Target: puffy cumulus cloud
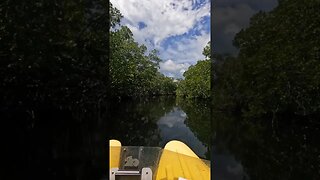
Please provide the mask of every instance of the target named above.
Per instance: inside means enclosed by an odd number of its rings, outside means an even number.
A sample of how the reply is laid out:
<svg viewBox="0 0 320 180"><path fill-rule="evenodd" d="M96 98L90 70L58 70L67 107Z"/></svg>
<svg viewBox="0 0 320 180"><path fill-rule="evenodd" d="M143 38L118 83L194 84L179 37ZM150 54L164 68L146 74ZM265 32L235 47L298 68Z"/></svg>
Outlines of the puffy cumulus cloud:
<svg viewBox="0 0 320 180"><path fill-rule="evenodd" d="M210 4L209 0L163 0L111 0L111 3L117 8L118 8L123 15L125 24L131 29L136 39L139 43L145 43L147 39L151 39L152 41L153 48L158 48L163 40L171 36L180 35L185 33L189 31L196 23L202 17L210 15ZM143 29L139 28L139 23L141 24L142 21L146 26Z"/></svg>
<svg viewBox="0 0 320 180"><path fill-rule="evenodd" d="M196 64L197 61L205 58L202 52L204 48L210 40L210 34L207 32L202 32L200 35L196 36L184 36L175 41L170 42L170 43L166 48L162 47L160 50L163 59L173 59L178 63L183 63Z"/></svg>
<svg viewBox="0 0 320 180"><path fill-rule="evenodd" d="M178 78L182 78L182 74L190 65L195 64L197 60L204 59L202 53L203 49L210 40L210 0L124 0L111 0L111 3L121 12L124 17L121 23L129 28L132 32L136 41L141 44L146 45L149 50L154 49L158 49L160 58L164 60L160 67L160 71L167 76Z"/></svg>
<svg viewBox="0 0 320 180"><path fill-rule="evenodd" d="M249 23L250 18L255 12L255 10L251 8L248 4L240 4L232 6L218 7L214 9L213 16L215 20L213 22L213 27L217 27L213 29L213 35L212 39L215 44L215 51L219 53L231 53L233 54L237 52L236 48L232 45L232 41L237 33L243 28L245 28ZM228 43L226 43L222 41L226 41Z"/></svg>
<svg viewBox="0 0 320 180"><path fill-rule="evenodd" d="M235 36L241 29L245 28L249 25L250 19L254 14L261 10L266 11L270 10L277 5L277 0L258 0L260 1L254 0L215 0L214 3L212 23L213 29L212 28L213 34L212 40L215 44L214 51L218 53L228 53L235 54L239 51L231 44Z"/></svg>
<svg viewBox="0 0 320 180"><path fill-rule="evenodd" d="M238 5L223 7L218 7L214 9L214 17L218 17L214 20L213 24L220 24L228 22L233 22L231 23L237 24L241 26L244 26L248 24L250 18L256 11L247 4L236 4Z"/></svg>
<svg viewBox="0 0 320 180"><path fill-rule="evenodd" d="M166 60L168 61L160 62L160 72L161 72L165 75L171 77L177 78L181 78L183 77L183 73L187 70L190 65L189 63L177 63L171 60Z"/></svg>

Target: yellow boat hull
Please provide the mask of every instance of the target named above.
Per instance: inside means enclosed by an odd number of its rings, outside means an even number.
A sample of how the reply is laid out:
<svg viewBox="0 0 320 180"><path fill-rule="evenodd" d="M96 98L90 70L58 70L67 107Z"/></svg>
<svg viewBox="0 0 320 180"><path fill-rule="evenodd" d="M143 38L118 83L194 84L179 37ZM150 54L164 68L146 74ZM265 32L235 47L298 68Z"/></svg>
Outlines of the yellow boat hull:
<svg viewBox="0 0 320 180"><path fill-rule="evenodd" d="M210 180L210 167L205 164L188 146L183 143L179 141L174 140L167 143L161 156L156 176L156 180L175 180L181 178L191 180Z"/></svg>
<svg viewBox="0 0 320 180"><path fill-rule="evenodd" d="M118 168L120 164L120 160L121 146L121 142L117 140L109 140L109 166L110 170L112 168Z"/></svg>
<svg viewBox="0 0 320 180"><path fill-rule="evenodd" d="M185 144L179 141L174 140L167 143L162 152L157 169L155 173L156 180L176 180L181 179L196 180L210 180L210 167L202 160ZM119 168L120 164L121 150L121 143L116 140L110 140L109 143L110 144L109 149L110 154L109 155L110 159L109 164L110 169L113 168Z"/></svg>

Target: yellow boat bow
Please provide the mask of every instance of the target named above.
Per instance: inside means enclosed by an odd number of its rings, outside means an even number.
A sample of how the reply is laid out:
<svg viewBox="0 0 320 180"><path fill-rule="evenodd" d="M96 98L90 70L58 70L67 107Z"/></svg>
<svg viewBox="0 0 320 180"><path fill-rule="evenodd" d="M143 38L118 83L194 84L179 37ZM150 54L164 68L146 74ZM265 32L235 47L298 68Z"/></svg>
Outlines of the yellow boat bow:
<svg viewBox="0 0 320 180"><path fill-rule="evenodd" d="M109 155L110 179L140 179L147 180L151 179L160 180L182 180L186 179L191 180L210 180L210 166L208 161L199 158L187 145L180 141L174 140L167 143L163 149L157 147L127 146L121 146L120 141L114 140L109 140Z"/></svg>

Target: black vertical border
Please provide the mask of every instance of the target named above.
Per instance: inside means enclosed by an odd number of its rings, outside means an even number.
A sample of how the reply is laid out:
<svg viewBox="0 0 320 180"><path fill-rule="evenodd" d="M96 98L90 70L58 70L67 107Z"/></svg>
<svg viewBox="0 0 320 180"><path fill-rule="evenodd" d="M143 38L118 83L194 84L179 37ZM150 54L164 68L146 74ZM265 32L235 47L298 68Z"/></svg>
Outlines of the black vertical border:
<svg viewBox="0 0 320 180"><path fill-rule="evenodd" d="M214 137L213 116L213 97L214 89L213 91L214 77L214 66L213 53L214 55L213 46L213 36L214 30L213 32L214 26L213 28L214 14L214 0L210 0L210 57L211 71L210 76L211 74L210 81L210 88L211 92L210 105L210 124L211 130L209 147L210 149L210 179L212 179L214 171L213 172L214 167L213 156L213 149L214 151L213 144Z"/></svg>

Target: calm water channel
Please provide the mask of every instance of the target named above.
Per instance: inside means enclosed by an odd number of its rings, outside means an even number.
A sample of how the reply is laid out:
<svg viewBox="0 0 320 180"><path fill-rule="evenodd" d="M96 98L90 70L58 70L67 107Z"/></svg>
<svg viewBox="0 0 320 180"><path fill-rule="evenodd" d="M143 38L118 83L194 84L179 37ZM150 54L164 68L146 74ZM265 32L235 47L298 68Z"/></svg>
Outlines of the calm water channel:
<svg viewBox="0 0 320 180"><path fill-rule="evenodd" d="M315 180L320 179L320 143L319 139L320 131L320 125L318 117L280 116L261 118L242 118L238 115L223 112L213 111L212 116L213 145L212 152L212 179L233 180L255 179L262 180L299 180L303 179L310 180Z"/></svg>
<svg viewBox="0 0 320 180"><path fill-rule="evenodd" d="M319 136L320 128L319 117L303 117L289 116L246 119L238 115L220 112L211 110L208 103L203 101L187 101L170 97L159 97L146 99L119 101L110 103L110 109L98 108L76 111L57 109L51 107L41 106L31 111L24 108L9 109L1 108L1 119L9 123L3 127L10 130L3 142L7 161L6 168L10 169L13 173L8 172L8 176L0 179L76 179L80 180L91 179L107 179L107 141L108 137L120 140L123 145L150 146L158 146L163 147L169 140L176 139L183 141L201 157L207 159L211 159L212 179L221 180L242 180L247 179L286 180L297 179L316 180L320 179L320 145Z"/></svg>
<svg viewBox="0 0 320 180"><path fill-rule="evenodd" d="M200 101L188 101L171 97L163 97L159 98L143 99L132 101L124 101L112 104L112 112L113 126L111 129L111 137L119 140L125 145L159 146L162 147L169 141L175 139L183 141L195 151L198 156L207 159L211 159L212 179L223 180L266 179L267 180L273 179L282 180L300 179L316 180L320 179L320 142L318 138L320 134L320 124L317 117L279 116L260 118L245 118L240 115L212 110L210 108L208 102Z"/></svg>
<svg viewBox="0 0 320 180"><path fill-rule="evenodd" d="M116 103L113 103L111 113L113 127L110 129L112 138L120 140L123 145L132 146L153 146L164 147L166 143L172 140L180 140L186 144L200 157L206 159L210 159L209 147L210 137L210 112L209 103L204 101L188 101L168 96L170 97L162 97L143 99L132 101L124 101Z"/></svg>

